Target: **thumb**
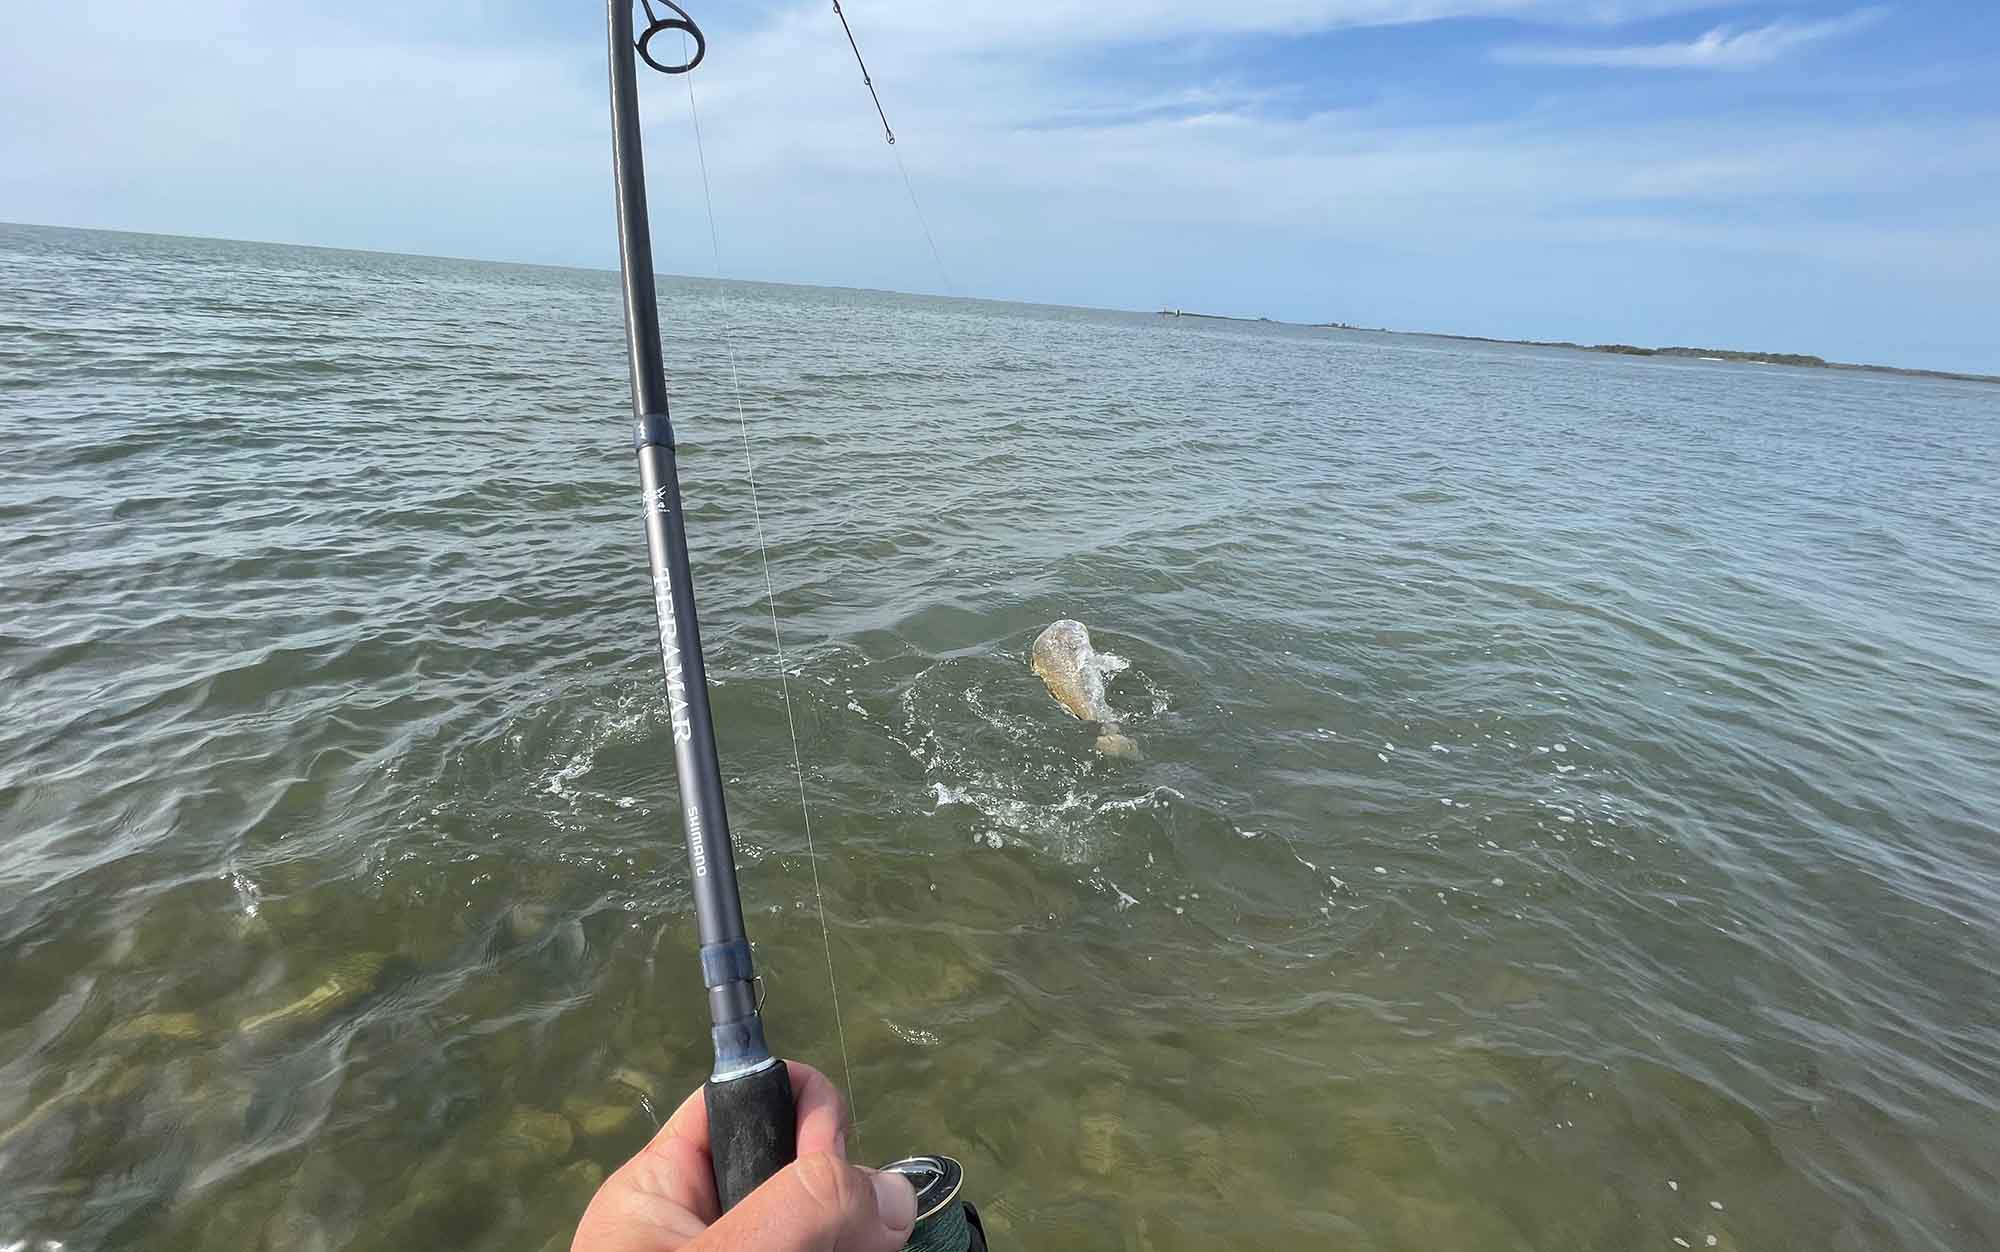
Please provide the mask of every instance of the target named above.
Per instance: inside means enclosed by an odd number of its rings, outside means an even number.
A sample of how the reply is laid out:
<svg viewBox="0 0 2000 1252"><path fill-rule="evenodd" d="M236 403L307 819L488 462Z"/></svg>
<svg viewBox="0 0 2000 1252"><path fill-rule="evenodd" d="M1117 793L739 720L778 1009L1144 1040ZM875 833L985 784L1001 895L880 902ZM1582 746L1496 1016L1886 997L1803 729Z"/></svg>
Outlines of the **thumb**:
<svg viewBox="0 0 2000 1252"><path fill-rule="evenodd" d="M774 1175L715 1223L689 1252L735 1252L740 1249L755 1249L759 1252L893 1252L904 1247L915 1221L916 1198L913 1186L903 1176L854 1167L826 1152L805 1156Z"/></svg>

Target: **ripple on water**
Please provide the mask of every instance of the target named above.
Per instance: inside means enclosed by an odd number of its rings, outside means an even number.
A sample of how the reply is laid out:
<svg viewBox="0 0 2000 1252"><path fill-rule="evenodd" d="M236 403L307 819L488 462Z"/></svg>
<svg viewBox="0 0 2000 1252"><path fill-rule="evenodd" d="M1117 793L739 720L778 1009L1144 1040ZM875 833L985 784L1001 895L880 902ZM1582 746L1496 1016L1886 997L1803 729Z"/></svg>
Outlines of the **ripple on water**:
<svg viewBox="0 0 2000 1252"><path fill-rule="evenodd" d="M2000 445L1988 388L1108 313L673 279L665 286L699 599L740 869L779 1046L830 1067L839 1051L813 883L823 887L865 1157L953 1150L1009 1242L1057 1247L1978 1247L2000 1242L1995 811L2000 709ZM0 227L0 384L26 420L0 425L0 691L0 1247L559 1246L590 1191L708 1069L688 889L630 470L615 278L601 273ZM1133 663L1109 689L1144 758L1109 761L1026 669L1034 633L1069 615ZM781 683L720 328L736 348L787 655Z"/></svg>

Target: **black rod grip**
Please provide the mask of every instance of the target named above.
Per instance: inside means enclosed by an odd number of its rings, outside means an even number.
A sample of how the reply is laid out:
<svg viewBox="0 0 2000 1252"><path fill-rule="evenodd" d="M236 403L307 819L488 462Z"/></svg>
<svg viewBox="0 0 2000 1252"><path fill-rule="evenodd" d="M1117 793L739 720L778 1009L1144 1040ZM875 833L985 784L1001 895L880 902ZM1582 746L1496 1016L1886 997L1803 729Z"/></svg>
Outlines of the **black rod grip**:
<svg viewBox="0 0 2000 1252"><path fill-rule="evenodd" d="M711 1080L704 1087L711 1145L711 1161L721 1209L726 1212L762 1183L796 1158L796 1114L789 1068L782 1061L756 1072L720 1082Z"/></svg>

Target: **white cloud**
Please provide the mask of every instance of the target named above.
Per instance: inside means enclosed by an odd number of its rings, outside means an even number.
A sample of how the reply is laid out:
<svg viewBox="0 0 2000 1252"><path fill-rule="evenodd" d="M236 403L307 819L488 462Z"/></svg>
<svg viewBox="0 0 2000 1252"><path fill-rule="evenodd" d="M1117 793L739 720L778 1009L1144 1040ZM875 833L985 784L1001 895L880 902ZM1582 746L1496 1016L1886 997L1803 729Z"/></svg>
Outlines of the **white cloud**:
<svg viewBox="0 0 2000 1252"><path fill-rule="evenodd" d="M1516 45L1499 48L1495 58L1516 63L1583 67L1742 70L1766 66L1803 47L1853 33L1879 21L1887 14L1884 8L1865 8L1840 17L1808 22L1782 20L1744 30L1719 25L1690 41L1603 47Z"/></svg>
<svg viewBox="0 0 2000 1252"><path fill-rule="evenodd" d="M1301 34L1357 27L1407 25L1462 18L1508 18L1558 25L1607 25L1715 7L1727 0L1235 0L1220 4L1205 0L1042 0L1027 4L989 0L942 4L934 0L870 0L864 11L848 6L859 35L920 38L930 47L1012 47L1027 53L1087 45L1141 43L1212 36ZM825 16L815 4L802 15L815 25Z"/></svg>
<svg viewBox="0 0 2000 1252"><path fill-rule="evenodd" d="M1311 113L1298 93L1217 80L1190 69L1181 85L1135 96L1097 85L1058 59L924 48L910 56L881 57L863 43L919 189L960 202L962 214L999 193L1038 197L1049 205L1091 203L1100 220L1202 221L1308 230L1432 234L1448 220L1455 235L1506 231L1489 214L1504 208L1512 220L1583 204L1682 202L1726 205L1870 190L1996 168L1995 128L1988 117L1945 128L1925 121L1857 126L1851 120L1731 120L1728 149L1718 153L1713 119L1581 124L1573 109L1476 123L1412 125L1399 104ZM825 28L815 20L789 20L758 34L698 85L717 188L783 184L793 177L876 179L895 170L851 61L827 54ZM667 135L686 125L686 97L675 91L652 96L649 114ZM902 187L892 180L884 207L893 218Z"/></svg>
<svg viewBox="0 0 2000 1252"><path fill-rule="evenodd" d="M1483 280L1499 300L1514 278L1413 279L1410 264L1502 266L1582 281L1613 251L1638 285L1667 282L1722 254L1900 283L1925 270L1968 281L2000 282L2000 240L1965 217L2000 180L2000 125L1988 111L1857 124L1853 110L1602 121L1587 96L1494 111L1490 121L1436 123L1438 100L1391 98L1361 108L1312 112L1313 85L1271 81L1231 56L1134 57L1125 82L1108 82L1088 43L1186 29L1188 7L1118 0L1132 23L1100 23L1089 6L1067 5L1069 35L1010 33L1001 10L967 10L966 27L939 28L935 4L872 0L851 15L953 280L966 294L1139 307L1213 299L1243 313L1381 311L1413 325L1453 325L1438 313ZM0 49L0 130L0 217L437 253L605 265L613 263L602 54L592 22L578 20L574 36L515 46L396 38L348 17L342 21L174 0L186 19L151 31L91 17L103 7L28 0L38 36ZM820 0L793 0L750 29L712 29L710 58L695 76L725 272L740 277L928 291L942 286L838 26ZM712 264L683 79L643 78L657 261L665 271L706 274ZM1388 4L1254 1L1225 20L1262 24L1388 12ZM1548 8L1518 0L1439 0L1436 8ZM88 59L32 59L25 48L93 47ZM1749 289L1702 294L1716 309L1756 303Z"/></svg>
<svg viewBox="0 0 2000 1252"><path fill-rule="evenodd" d="M996 35L973 47L967 30L1021 11L968 7L966 22L939 26L931 0L874 0L858 33L949 262L958 251L974 284L981 261L1011 275L1004 248L1036 252L1038 234L1127 242L1151 227L1215 230L1217 240L1248 240L1259 229L1360 241L1503 240L1541 218L1675 202L1726 207L1935 181L1956 172L1990 176L1997 165L1992 121L1857 127L1847 122L1732 123L1729 150L1718 154L1710 121L1579 127L1573 117L1447 125L1409 125L1398 106L1310 114L1284 85L1243 85L1192 67L1140 94L1100 83L1034 42ZM104 54L77 65L22 62L0 98L31 122L0 142L16 191L74 185L103 200L105 213L68 219L156 228L227 233L312 242L314 225L344 215L360 227L324 242L422 249L453 228L533 241L512 256L608 260L601 53L596 47L470 48L371 40L365 32L276 28L227 3L159 33L94 22L91 44ZM912 243L907 201L838 27L816 1L790 5L760 30L735 33L695 77L725 251L761 277L934 287L927 251L892 276L865 269ZM684 80L646 77L645 105L664 265L706 270L706 222L686 180L694 167ZM1265 27L1420 12L1549 8L1539 0L1246 0L1225 20ZM1032 9L1079 39L1095 37L1100 6L1122 15L1116 29L1159 34L1194 10L1162 0L1063 0ZM173 204L177 216L115 215L134 192ZM828 252L795 224L813 215L844 239ZM91 20L84 9L43 7L51 27ZM485 240L458 250L507 255ZM1601 6L1596 15L1662 6Z"/></svg>

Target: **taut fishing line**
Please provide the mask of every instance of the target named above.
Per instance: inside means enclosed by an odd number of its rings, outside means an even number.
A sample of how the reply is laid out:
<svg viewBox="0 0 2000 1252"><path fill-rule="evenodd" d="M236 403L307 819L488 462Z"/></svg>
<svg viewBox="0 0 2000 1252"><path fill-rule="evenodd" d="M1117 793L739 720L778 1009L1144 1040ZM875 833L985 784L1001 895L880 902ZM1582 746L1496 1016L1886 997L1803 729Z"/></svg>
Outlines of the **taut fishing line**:
<svg viewBox="0 0 2000 1252"><path fill-rule="evenodd" d="M746 1032L761 1063L738 1072L722 1067L738 1054L736 1018L716 1018L718 1073L704 1089L712 1134L720 1135L710 1149L724 1209L789 1162L795 1149L795 1123L788 1078L763 1043L760 993L750 1004L734 1006L755 1028ZM659 497L678 509L670 430L665 423L664 370L644 356L649 339L657 350L657 327L646 325L656 314L651 288L651 255L645 227L636 102L629 67L614 50L612 78L616 166L620 175L621 267L625 282L643 484L663 476ZM720 256L719 235L692 77L687 93L709 228L722 328L771 626L849 1108L855 1107L852 1067L839 1000L814 833L759 495ZM908 1246L921 1252L987 1252L977 1213L960 1195L963 1168L949 1156L917 1156L884 1167L907 1178L916 1193L918 1211ZM677 16L662 19L649 0L642 0L650 24L635 46L640 59L666 74L685 74L702 61L707 43L690 16L671 0L659 1ZM703 945L704 979L716 966L723 986L740 994L751 975L749 944L742 931L732 874L714 908L736 905L735 938ZM690 579L681 531L671 530L661 539L648 529L649 558L663 545L679 563L655 580ZM683 62L664 66L649 51L652 39L670 29L683 34ZM661 633L670 691L677 674L679 632L694 640L693 626L674 617L675 641ZM610 0L613 40L630 39L630 0ZM701 866L700 811L689 810L690 852ZM695 669L703 731L707 732L704 676ZM905 168L903 178L927 240L931 237ZM684 789L700 774L676 755ZM720 788L709 739L710 786ZM661 600L661 622L670 621L673 601ZM734 862L724 833L718 855ZM697 922L709 916L697 891ZM657 392L657 418L645 404ZM643 281L634 282L634 260L639 261ZM666 458L664 471L646 457ZM885 135L895 141L883 114ZM932 239L932 254L945 271Z"/></svg>

